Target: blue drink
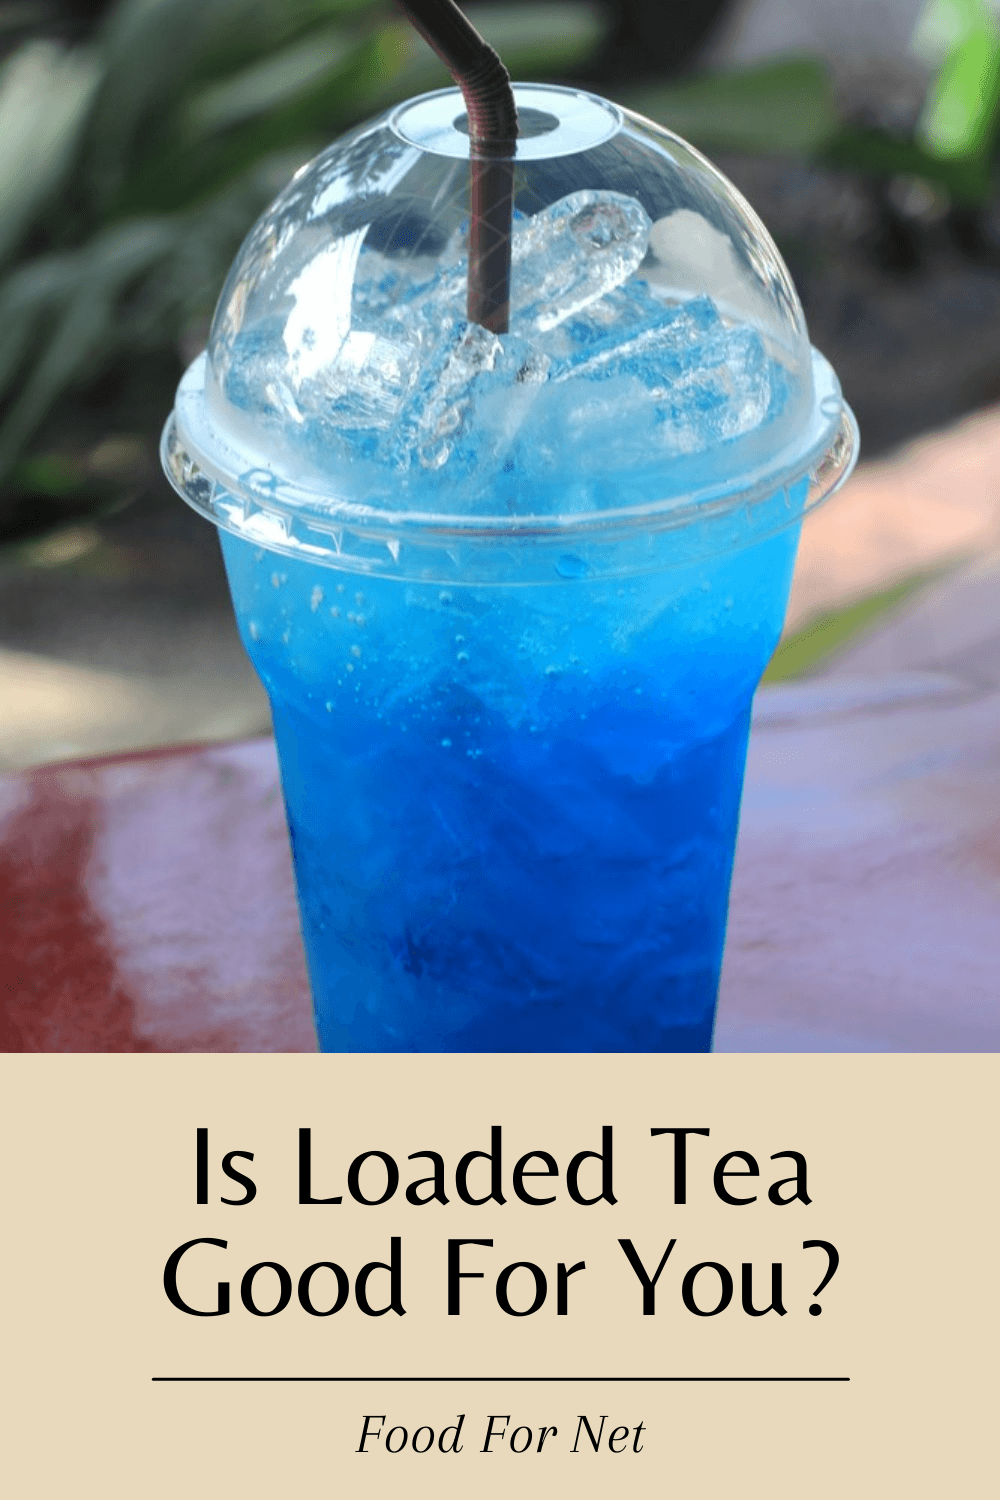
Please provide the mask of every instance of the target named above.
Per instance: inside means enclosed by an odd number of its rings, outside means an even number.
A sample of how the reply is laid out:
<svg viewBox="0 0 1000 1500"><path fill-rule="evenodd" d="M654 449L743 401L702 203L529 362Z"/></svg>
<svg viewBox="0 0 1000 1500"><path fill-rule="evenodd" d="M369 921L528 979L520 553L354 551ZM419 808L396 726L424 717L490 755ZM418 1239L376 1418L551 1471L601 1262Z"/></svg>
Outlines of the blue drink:
<svg viewBox="0 0 1000 1500"><path fill-rule="evenodd" d="M217 521L242 639L271 698L320 1046L347 1051L702 1051L710 1049L753 693L782 629L802 513L850 467L850 429L830 367L810 353L781 264L734 258L759 230L742 204L705 218L706 185L723 181L677 142L656 157L647 125L613 128L618 154L583 191L567 192L565 159L537 158L553 180L529 176L518 200L512 333L498 338L461 321L461 217L430 258L409 252L429 238L419 205L441 202L461 145L402 164L415 139L451 123L451 96L432 96L378 142L357 208L358 141L278 202L253 233L221 302L208 361L185 377L164 455L180 491ZM640 146L675 195L658 219L620 185ZM581 129L607 151L608 107L596 100ZM709 293L684 285L684 249L713 280ZM315 231L316 203L337 204L337 233ZM741 317L732 313L734 268L749 278ZM562 91L520 90L523 95L561 110ZM785 347L775 335L781 313L795 325ZM681 167L693 177L688 200L678 196ZM416 171L421 192L395 196ZM575 173L589 152L566 149ZM268 292L283 254L291 265Z"/></svg>
<svg viewBox="0 0 1000 1500"><path fill-rule="evenodd" d="M790 527L719 564L599 582L568 578L536 587L401 585L395 580L361 579L267 553L223 532L223 548L244 640L271 697L320 1039L324 1049L362 1051L704 1051L711 1042L752 695L781 630L797 530Z"/></svg>

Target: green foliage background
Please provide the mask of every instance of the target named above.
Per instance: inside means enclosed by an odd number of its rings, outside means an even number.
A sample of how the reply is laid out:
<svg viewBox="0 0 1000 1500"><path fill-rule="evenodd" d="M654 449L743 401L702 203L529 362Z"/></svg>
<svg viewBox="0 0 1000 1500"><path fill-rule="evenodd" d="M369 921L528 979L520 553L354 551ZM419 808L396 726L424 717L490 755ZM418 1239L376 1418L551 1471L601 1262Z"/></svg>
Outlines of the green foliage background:
<svg viewBox="0 0 1000 1500"><path fill-rule="evenodd" d="M91 487L95 477L85 455L88 395L93 405L103 377L127 360L137 388L143 386L142 364L171 367L164 377L169 389L179 339L203 327L229 264L247 228L298 166L347 127L414 93L449 82L438 60L385 0L119 0L91 43L72 47L44 39L27 40L0 67L0 493L68 498ZM476 22L504 55L516 77L556 77L583 66L603 39L607 22L599 5L583 3L506 11L502 5L477 7ZM136 421L134 391L105 414L105 422Z"/></svg>
<svg viewBox="0 0 1000 1500"><path fill-rule="evenodd" d="M115 483L114 464L95 462L92 449L103 431L149 431L168 406L183 343L197 343L233 255L246 230L299 164L348 127L401 99L448 82L444 68L386 0L118 0L90 41L75 46L29 35L0 68L0 533L15 510L30 527L33 500L88 503ZM987 0L935 0L928 10L940 64L916 137L902 140L839 121L830 80L817 60L792 58L745 71L615 88L619 98L710 150L729 147L810 157L866 173L907 173L937 180L956 201L978 202L989 192L1000 74L996 21ZM470 14L518 79L583 77L608 35L609 13L597 0L563 4L469 5Z"/></svg>

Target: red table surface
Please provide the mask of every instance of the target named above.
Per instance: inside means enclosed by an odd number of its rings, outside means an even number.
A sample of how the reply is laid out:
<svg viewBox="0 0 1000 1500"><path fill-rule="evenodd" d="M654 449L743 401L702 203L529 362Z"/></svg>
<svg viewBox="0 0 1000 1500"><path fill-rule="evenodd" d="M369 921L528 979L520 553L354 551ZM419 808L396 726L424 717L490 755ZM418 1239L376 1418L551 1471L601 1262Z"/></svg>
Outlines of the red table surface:
<svg viewBox="0 0 1000 1500"><path fill-rule="evenodd" d="M295 903L289 853L272 741L251 741L228 746L186 749L46 768L0 780L0 910L0 1049L10 1051L313 1051L316 1047Z"/></svg>
<svg viewBox="0 0 1000 1500"><path fill-rule="evenodd" d="M273 743L262 740L56 766L0 777L0 1050L33 1052L312 1051L315 1046ZM771 1051L996 1050L1000 1037L1000 825L996 814L1000 755L974 748L970 763L935 760L926 705L897 713L889 748L875 718L824 719L821 711L784 719L777 694L752 740L717 1035L719 1050ZM964 711L1000 750L1000 718L965 702Z"/></svg>

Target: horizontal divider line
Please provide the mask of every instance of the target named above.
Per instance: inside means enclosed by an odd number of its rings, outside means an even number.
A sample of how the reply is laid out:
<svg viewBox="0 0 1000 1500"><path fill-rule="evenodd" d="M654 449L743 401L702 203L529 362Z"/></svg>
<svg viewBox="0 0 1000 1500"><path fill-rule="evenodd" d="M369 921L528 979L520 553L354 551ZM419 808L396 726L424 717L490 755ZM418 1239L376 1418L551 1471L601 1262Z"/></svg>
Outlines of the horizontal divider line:
<svg viewBox="0 0 1000 1500"><path fill-rule="evenodd" d="M444 1376L396 1375L273 1376L265 1375L173 1375L150 1377L156 1383L753 1383L848 1383L852 1377L803 1375L787 1376L704 1375L694 1376L677 1375L659 1376L612 1375L557 1376L551 1375L466 1375Z"/></svg>

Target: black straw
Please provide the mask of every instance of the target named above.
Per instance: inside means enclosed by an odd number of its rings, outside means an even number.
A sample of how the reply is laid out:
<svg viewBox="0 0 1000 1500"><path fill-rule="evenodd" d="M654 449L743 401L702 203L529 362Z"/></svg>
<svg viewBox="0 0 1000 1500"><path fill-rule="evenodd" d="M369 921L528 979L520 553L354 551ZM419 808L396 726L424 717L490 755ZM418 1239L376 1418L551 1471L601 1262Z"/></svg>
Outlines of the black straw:
<svg viewBox="0 0 1000 1500"><path fill-rule="evenodd" d="M470 142L470 214L468 272L468 319L496 333L506 332L509 325L510 275L513 178L513 158L518 130L516 107L508 73L498 56L452 0L397 0L398 7L443 61L462 92L466 105Z"/></svg>

